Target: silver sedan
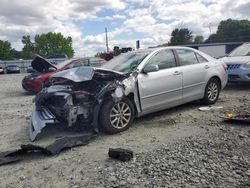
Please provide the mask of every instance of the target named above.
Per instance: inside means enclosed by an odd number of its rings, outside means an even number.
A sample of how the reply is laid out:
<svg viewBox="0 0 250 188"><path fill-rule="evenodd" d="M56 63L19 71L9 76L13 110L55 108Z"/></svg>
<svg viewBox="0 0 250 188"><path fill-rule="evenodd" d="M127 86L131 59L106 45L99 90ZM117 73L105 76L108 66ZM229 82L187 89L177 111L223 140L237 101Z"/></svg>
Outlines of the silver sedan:
<svg viewBox="0 0 250 188"><path fill-rule="evenodd" d="M35 139L36 135L48 124L58 121L66 122L67 126L73 126L77 121L88 122L96 130L101 126L105 131L112 134L123 131L129 128L132 123L134 118L150 113L176 106L192 101L202 99L204 103L209 105L214 104L217 100L221 91L225 86L227 82L227 74L226 65L221 61L213 58L197 50L185 47L167 47L163 48L154 48L129 52L118 56L105 64L101 68L83 67L67 70L54 74L46 87L36 96L31 125L30 130L32 140ZM56 82L58 78L61 82Z"/></svg>

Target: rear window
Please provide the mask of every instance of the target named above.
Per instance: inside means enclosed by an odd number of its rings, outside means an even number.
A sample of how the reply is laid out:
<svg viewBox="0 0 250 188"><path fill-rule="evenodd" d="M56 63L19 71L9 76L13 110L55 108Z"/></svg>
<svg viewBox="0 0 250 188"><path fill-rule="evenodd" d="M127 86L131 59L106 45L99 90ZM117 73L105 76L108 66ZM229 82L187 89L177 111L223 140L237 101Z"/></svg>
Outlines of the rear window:
<svg viewBox="0 0 250 188"><path fill-rule="evenodd" d="M204 57L197 53L196 54L197 58L199 62L199 63L203 63L208 62L208 60L204 58Z"/></svg>

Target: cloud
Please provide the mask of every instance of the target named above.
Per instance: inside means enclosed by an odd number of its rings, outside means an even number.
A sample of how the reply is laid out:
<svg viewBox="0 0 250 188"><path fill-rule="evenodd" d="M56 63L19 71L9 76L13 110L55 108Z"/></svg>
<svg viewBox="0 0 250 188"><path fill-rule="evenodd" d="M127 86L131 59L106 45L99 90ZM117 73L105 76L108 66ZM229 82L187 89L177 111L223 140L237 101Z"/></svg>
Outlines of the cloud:
<svg viewBox="0 0 250 188"><path fill-rule="evenodd" d="M117 45L122 47L135 46L135 40L140 39L142 47L152 46L168 42L172 31L175 28L187 27L192 31L194 35L201 35L208 37L210 33L209 27L215 32L220 21L228 18L237 19L249 19L250 15L250 4L249 0L239 0L235 1L227 0L149 0L34 0L28 0L24 1L16 0L0 0L0 40L9 40L15 48L20 50L22 48L21 39L22 35L30 35L32 36L46 32L60 32L66 36L71 36L73 40L73 46L77 55L92 55L99 51L104 51L106 47L105 44L105 34L102 29L107 26L112 29L108 33L110 48ZM89 25L92 21L98 24L90 27L98 29L93 34L85 32L88 25L80 24L87 20Z"/></svg>

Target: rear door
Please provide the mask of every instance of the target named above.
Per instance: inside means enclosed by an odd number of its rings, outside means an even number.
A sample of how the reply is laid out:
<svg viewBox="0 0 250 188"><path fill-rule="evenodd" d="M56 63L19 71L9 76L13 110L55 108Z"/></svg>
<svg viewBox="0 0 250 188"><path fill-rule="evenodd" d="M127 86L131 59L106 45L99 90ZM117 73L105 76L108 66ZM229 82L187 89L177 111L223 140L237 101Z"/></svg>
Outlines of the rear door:
<svg viewBox="0 0 250 188"><path fill-rule="evenodd" d="M183 102L186 102L202 98L203 97L207 74L209 67L210 69L209 64L207 60L199 54L189 49L175 49L176 52L183 76Z"/></svg>
<svg viewBox="0 0 250 188"><path fill-rule="evenodd" d="M175 57L173 51L168 49L165 49L160 51L148 60L147 64L154 64L159 66L159 70L155 72L145 73L141 72L138 76L138 84L140 96L141 105L143 113L151 112L155 111L180 104L182 96L182 79L181 68L177 66Z"/></svg>

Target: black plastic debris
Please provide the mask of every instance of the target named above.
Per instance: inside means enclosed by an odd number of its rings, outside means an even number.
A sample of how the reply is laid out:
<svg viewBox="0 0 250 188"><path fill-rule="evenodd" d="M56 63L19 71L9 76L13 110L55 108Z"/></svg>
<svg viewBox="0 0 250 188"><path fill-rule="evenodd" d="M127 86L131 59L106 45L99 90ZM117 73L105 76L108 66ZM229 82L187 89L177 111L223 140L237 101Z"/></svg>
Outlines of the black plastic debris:
<svg viewBox="0 0 250 188"><path fill-rule="evenodd" d="M18 157L6 157L8 156L4 157L1 156L0 159L0 166L3 165L13 163L18 161L21 159Z"/></svg>
<svg viewBox="0 0 250 188"><path fill-rule="evenodd" d="M82 135L69 137L65 137L57 140L53 143L47 146L48 147L43 147L31 144L23 145L21 145L21 148L16 150L0 153L0 166L3 165L16 162L24 159L28 156L34 154L38 154L48 156L52 156L60 153L62 150L78 146L82 146L87 145L90 141L96 137L96 134L92 133L87 133Z"/></svg>
<svg viewBox="0 0 250 188"><path fill-rule="evenodd" d="M127 161L131 160L131 159L133 156L133 151L126 149L121 148L117 148L113 149L114 148L109 148L109 152L108 153L109 157L120 160L121 161L125 161L123 162Z"/></svg>

